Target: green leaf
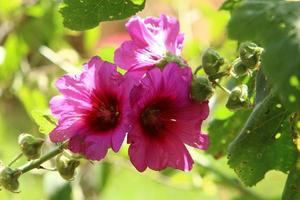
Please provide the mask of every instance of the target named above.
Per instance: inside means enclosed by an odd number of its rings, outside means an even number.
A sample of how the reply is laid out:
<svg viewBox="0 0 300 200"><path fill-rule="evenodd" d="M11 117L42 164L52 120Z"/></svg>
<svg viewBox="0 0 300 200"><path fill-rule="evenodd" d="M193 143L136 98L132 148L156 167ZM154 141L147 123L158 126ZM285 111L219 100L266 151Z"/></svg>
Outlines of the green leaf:
<svg viewBox="0 0 300 200"><path fill-rule="evenodd" d="M217 119L213 121L209 124L208 132L210 137L210 145L208 150L207 153L214 155L215 158L218 158L226 154L229 143L238 135L243 126L251 112L250 110L243 110L236 112L231 116L226 119L222 120Z"/></svg>
<svg viewBox="0 0 300 200"><path fill-rule="evenodd" d="M231 11L235 9L242 1L243 0L226 0L221 6L219 9L220 10L224 10Z"/></svg>
<svg viewBox="0 0 300 200"><path fill-rule="evenodd" d="M81 31L83 30L90 29L97 26L100 22L104 21L108 21L124 19L128 17L133 15L144 8L145 4L145 0L113 0L115 1L107 0L64 0L63 6L60 11L64 19L64 25L69 28L75 30Z"/></svg>
<svg viewBox="0 0 300 200"><path fill-rule="evenodd" d="M48 112L47 112L40 110L33 110L31 113L33 118L35 122L39 127L39 131L44 134L48 134L55 128L57 124L57 120Z"/></svg>
<svg viewBox="0 0 300 200"><path fill-rule="evenodd" d="M255 82L256 83L255 88L256 95L255 98L255 105L263 101L268 94L270 93L271 87L262 71L260 70L259 70L256 75Z"/></svg>
<svg viewBox="0 0 300 200"><path fill-rule="evenodd" d="M37 109L45 109L48 107L48 103L47 99L43 93L39 90L38 89L34 89L25 85L22 85L16 92L17 97L19 98L22 103L23 103L24 107L29 115L31 114L32 110Z"/></svg>
<svg viewBox="0 0 300 200"><path fill-rule="evenodd" d="M285 187L282 197L282 200L293 200L300 199L300 163L299 154L298 156L298 160L293 167L289 173L287 181Z"/></svg>
<svg viewBox="0 0 300 200"><path fill-rule="evenodd" d="M265 48L265 52L262 57L262 69L267 78L278 90L287 108L291 110L291 111L300 110L300 69L299 71L300 59L299 21L300 13L300 2L292 1L281 1L277 0L271 1L269 0L255 1L247 0L249 1L244 1L233 11L231 19L228 26L229 37L240 41L240 42L248 40L256 42Z"/></svg>
<svg viewBox="0 0 300 200"><path fill-rule="evenodd" d="M238 137L229 145L229 159L228 163L234 170L243 182L248 186L253 186L259 181L264 178L265 173L272 169L287 172L295 160L297 152L292 140L291 131L291 126L288 120L287 121L288 111L282 106L278 106L280 103L279 97L273 93L271 93L261 102L256 106Z"/></svg>
<svg viewBox="0 0 300 200"><path fill-rule="evenodd" d="M19 70L21 61L23 56L27 53L28 49L28 48L23 40L15 34L10 34L12 35L9 35L4 44L4 58L3 62L0 62L0 81L3 82L7 81L12 79L14 74Z"/></svg>

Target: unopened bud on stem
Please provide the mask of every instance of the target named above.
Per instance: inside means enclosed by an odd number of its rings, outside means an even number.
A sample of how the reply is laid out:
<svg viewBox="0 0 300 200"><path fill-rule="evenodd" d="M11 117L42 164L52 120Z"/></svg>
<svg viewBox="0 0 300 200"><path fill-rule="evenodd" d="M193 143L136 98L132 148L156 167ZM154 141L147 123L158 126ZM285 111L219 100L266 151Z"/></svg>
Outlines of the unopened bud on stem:
<svg viewBox="0 0 300 200"><path fill-rule="evenodd" d="M213 86L212 85L208 78L204 76L196 76L198 77L194 77L192 82L191 89L191 95L192 99L198 102L202 102L207 100L210 99L214 92Z"/></svg>
<svg viewBox="0 0 300 200"><path fill-rule="evenodd" d="M241 44L239 49L239 53L242 63L248 67L248 68L253 70L259 66L262 52L263 52L263 48L257 46L255 43L251 42L245 42Z"/></svg>
<svg viewBox="0 0 300 200"><path fill-rule="evenodd" d="M56 166L58 171L62 178L69 181L73 179L75 174L75 169L79 166L80 162L80 161L70 157L63 154L60 154L56 159Z"/></svg>
<svg viewBox="0 0 300 200"><path fill-rule="evenodd" d="M40 138L37 138L29 134L25 133L24 133L19 136L18 142L24 155L30 160L36 159L40 157L41 148L44 142L44 139Z"/></svg>
<svg viewBox="0 0 300 200"><path fill-rule="evenodd" d="M249 106L248 95L248 89L246 85L242 85L237 87L236 87L232 90L227 102L226 105L227 108L233 111L241 109L246 108Z"/></svg>
<svg viewBox="0 0 300 200"><path fill-rule="evenodd" d="M213 75L217 74L219 72L220 68L224 63L224 60L215 50L211 49L207 49L204 53L202 57L202 65L204 70L206 74L210 76Z"/></svg>
<svg viewBox="0 0 300 200"><path fill-rule="evenodd" d="M4 187L7 190L13 192L17 192L19 187L19 183L18 178L20 177L21 173L22 172L18 170L14 170L8 167L1 165L0 168L0 186Z"/></svg>
<svg viewBox="0 0 300 200"><path fill-rule="evenodd" d="M233 64L233 72L236 77L238 77L246 75L251 73L251 72L245 64L244 65L240 58L238 58L233 62L232 66Z"/></svg>

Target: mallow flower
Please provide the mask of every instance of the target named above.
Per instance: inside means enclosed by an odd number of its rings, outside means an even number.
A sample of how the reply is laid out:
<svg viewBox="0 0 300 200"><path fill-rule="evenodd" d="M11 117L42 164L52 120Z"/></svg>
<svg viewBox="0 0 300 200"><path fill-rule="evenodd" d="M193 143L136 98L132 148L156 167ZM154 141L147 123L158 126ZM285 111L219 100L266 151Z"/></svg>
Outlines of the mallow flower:
<svg viewBox="0 0 300 200"><path fill-rule="evenodd" d="M208 136L200 131L202 121L207 118L209 111L208 102L205 101L201 103L191 100L189 93L192 77L191 68L187 67L182 68L177 63L171 62L162 69L156 67L146 72L139 82L134 85L130 93L130 102L132 110L129 114L129 120L132 125L127 137L127 141L130 145L129 148L129 156L131 161L138 171L143 171L148 167L154 170L161 170L167 167L175 168L186 171L191 170L193 164L193 160L188 151L185 145L200 149L207 149L209 142Z"/></svg>
<svg viewBox="0 0 300 200"><path fill-rule="evenodd" d="M137 16L133 17L126 23L126 27L131 39L130 41L125 41L115 52L115 63L122 68L131 71L133 70L142 72L140 74L150 69L155 66L164 66L167 62L174 61L185 66L185 62L180 58L181 51L183 47L183 42L184 38L183 34L179 33L179 23L176 18L170 17L162 14L159 18L151 17L143 19Z"/></svg>
<svg viewBox="0 0 300 200"><path fill-rule="evenodd" d="M53 114L58 120L58 125L50 134L50 138L52 142L61 142L69 139L69 148L72 152L81 154L90 160L99 160L104 158L109 148L116 152L119 150L129 127L126 118L128 107L127 99L130 87L122 75L116 71L116 66L102 60L98 57L94 57L84 66L83 73L76 75L65 75L58 79L56 86L62 95L53 97L50 102L50 107Z"/></svg>

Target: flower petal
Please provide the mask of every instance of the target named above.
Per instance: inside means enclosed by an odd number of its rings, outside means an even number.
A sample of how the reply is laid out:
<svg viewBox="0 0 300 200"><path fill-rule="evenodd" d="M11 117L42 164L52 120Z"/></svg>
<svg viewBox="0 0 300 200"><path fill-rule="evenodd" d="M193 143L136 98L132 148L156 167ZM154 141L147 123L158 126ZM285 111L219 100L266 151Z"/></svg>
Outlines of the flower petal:
<svg viewBox="0 0 300 200"><path fill-rule="evenodd" d="M93 134L95 135L88 135L85 140L85 147L86 145L85 151L84 153L87 158L91 160L96 160L98 161L104 158L107 153L108 149L109 148L111 147L112 139L112 135L110 134L105 134L97 135Z"/></svg>

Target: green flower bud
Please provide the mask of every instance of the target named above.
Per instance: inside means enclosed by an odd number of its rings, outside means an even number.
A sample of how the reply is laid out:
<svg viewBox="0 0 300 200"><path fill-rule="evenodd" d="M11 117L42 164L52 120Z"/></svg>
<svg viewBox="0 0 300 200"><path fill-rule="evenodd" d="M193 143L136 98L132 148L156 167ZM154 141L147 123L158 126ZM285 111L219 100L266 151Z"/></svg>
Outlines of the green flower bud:
<svg viewBox="0 0 300 200"><path fill-rule="evenodd" d="M19 183L18 179L21 174L21 171L17 170L14 170L8 167L2 166L0 166L0 185L6 189L7 190L13 192L17 192L17 191L19 187Z"/></svg>
<svg viewBox="0 0 300 200"><path fill-rule="evenodd" d="M41 149L42 146L44 142L44 139L40 138L37 138L31 135L26 133L22 133L19 137L18 140L18 142L24 155L30 160L36 159L40 157Z"/></svg>
<svg viewBox="0 0 300 200"><path fill-rule="evenodd" d="M172 62L178 63L177 64L182 67L186 67L187 65L185 61L184 61L182 57L172 54L168 52L157 64L156 62L156 66L162 69L169 63Z"/></svg>
<svg viewBox="0 0 300 200"><path fill-rule="evenodd" d="M259 47L254 43L250 42L245 42L241 44L239 49L239 53L242 63L248 67L248 68L253 70L259 66L262 52L263 52L263 48Z"/></svg>
<svg viewBox="0 0 300 200"><path fill-rule="evenodd" d="M249 106L248 95L248 90L247 85L244 85L243 83L243 85L236 87L232 90L227 102L226 105L227 108L233 111L241 109L246 108Z"/></svg>
<svg viewBox="0 0 300 200"><path fill-rule="evenodd" d="M202 57L202 65L204 70L207 75L214 75L218 73L220 69L220 67L224 64L224 60L215 50L211 49L207 49L204 53Z"/></svg>
<svg viewBox="0 0 300 200"><path fill-rule="evenodd" d="M198 77L194 77L192 82L191 89L191 95L192 99L198 102L202 102L208 100L213 95L214 91L214 90L211 83L207 77L203 76L196 76Z"/></svg>
<svg viewBox="0 0 300 200"><path fill-rule="evenodd" d="M69 181L73 179L75 174L75 169L79 166L80 162L80 161L65 155L66 154L62 154L58 156L57 155L56 162L56 166L58 171L62 178Z"/></svg>
<svg viewBox="0 0 300 200"><path fill-rule="evenodd" d="M250 72L247 66L243 64L240 58L237 58L233 63L233 72L235 76L240 77L238 76L243 76L249 74Z"/></svg>

